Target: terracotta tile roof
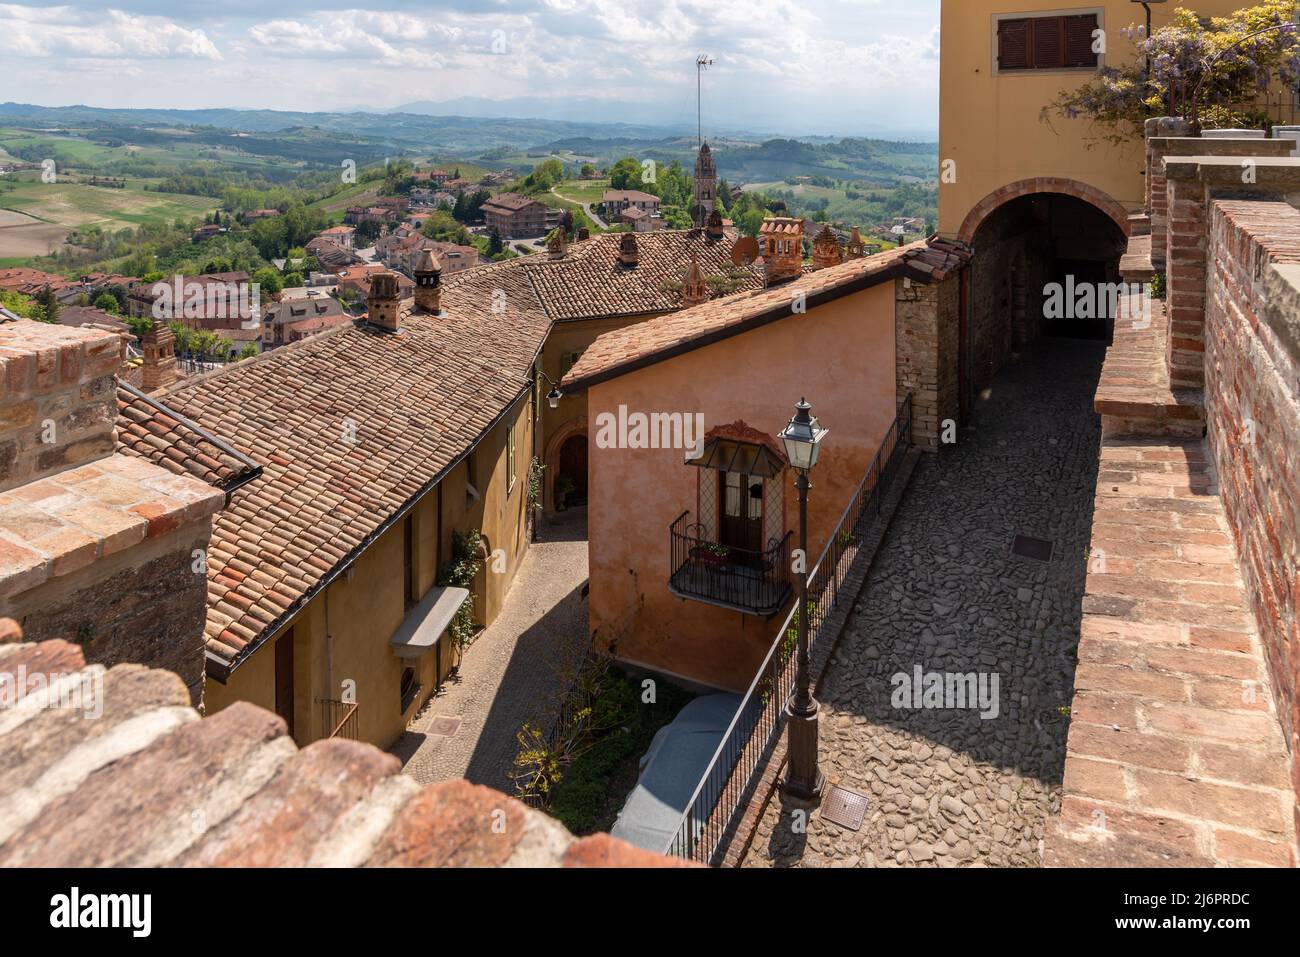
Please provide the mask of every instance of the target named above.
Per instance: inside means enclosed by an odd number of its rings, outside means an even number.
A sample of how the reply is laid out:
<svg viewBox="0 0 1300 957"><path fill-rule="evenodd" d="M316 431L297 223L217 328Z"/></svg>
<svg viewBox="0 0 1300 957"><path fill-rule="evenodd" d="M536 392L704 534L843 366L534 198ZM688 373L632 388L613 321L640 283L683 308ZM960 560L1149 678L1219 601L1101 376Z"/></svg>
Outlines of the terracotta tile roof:
<svg viewBox="0 0 1300 957"><path fill-rule="evenodd" d="M564 378L562 389L576 391L711 342L793 314L791 310L791 294L794 289L804 292L809 306L898 277L907 276L925 282L941 279L970 260L969 253L954 244L928 244L924 241L815 271L804 271L800 277L770 288L741 292L599 336Z"/></svg>
<svg viewBox="0 0 1300 957"><path fill-rule="evenodd" d="M500 193L490 199L483 204L484 207L494 207L507 212L517 211L539 202L533 198L514 193Z"/></svg>
<svg viewBox="0 0 1300 957"><path fill-rule="evenodd" d="M730 257L732 238L711 239L700 229L636 233L639 262L635 267L624 267L619 260L619 244L622 234L608 233L571 245L565 258L557 261L534 256L522 260L547 311L556 322L619 315L644 315L682 308L680 285L693 254L697 255L705 275L723 275L733 269ZM762 285L761 270L755 265L744 268L741 289L759 289ZM665 288L666 282L679 288Z"/></svg>
<svg viewBox="0 0 1300 957"><path fill-rule="evenodd" d="M551 324L517 260L468 270L443 280L442 304L448 318L430 317L403 303L398 335L379 332L363 322L354 322L195 379L156 398L170 411L256 460L264 471L231 494L229 506L215 518L208 562L209 589L206 640L210 673L223 678L333 573L342 569L415 499L434 485L526 390L530 369ZM155 460L176 472L190 472L181 448L149 442L144 436L160 434L145 421L128 435L153 450ZM492 313L495 290L504 290L504 312Z"/></svg>
<svg viewBox="0 0 1300 957"><path fill-rule="evenodd" d="M553 321L608 315L638 315L680 308L680 294L662 290L664 281L680 278L694 250L709 273L729 263L730 240L707 240L700 229L639 235L640 263L634 270L617 265L619 234L606 234L574 245L562 261L530 256L444 275L441 320L402 304L399 335L381 333L357 321L190 380L146 401L135 389L120 397L119 440L123 451L145 457L179 474L200 474L219 487L234 480L236 463L214 453L215 442L261 466L261 472L236 489L215 519L208 563L209 588L206 633L209 673L223 678L337 572L349 562L480 440L497 419L526 391L528 376ZM750 267L747 282L759 287L758 269ZM355 445L343 441L355 425ZM504 312L493 313L494 302L505 302Z"/></svg>
<svg viewBox="0 0 1300 957"><path fill-rule="evenodd" d="M117 441L119 450L129 456L145 459L179 474L188 474L223 490L236 487L262 471L257 463L157 400L119 379L117 391Z"/></svg>
<svg viewBox="0 0 1300 957"><path fill-rule="evenodd" d="M642 191L632 190L606 190L602 197L601 202L605 204L619 202L627 203L629 202L660 203L660 197Z"/></svg>

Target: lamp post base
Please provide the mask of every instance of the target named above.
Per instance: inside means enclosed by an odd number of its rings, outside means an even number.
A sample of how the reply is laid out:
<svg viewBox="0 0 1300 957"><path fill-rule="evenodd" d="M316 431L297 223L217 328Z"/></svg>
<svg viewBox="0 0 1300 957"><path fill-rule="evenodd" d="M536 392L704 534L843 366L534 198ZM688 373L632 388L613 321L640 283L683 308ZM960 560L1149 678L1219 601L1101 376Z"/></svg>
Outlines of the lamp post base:
<svg viewBox="0 0 1300 957"><path fill-rule="evenodd" d="M819 704L811 698L806 709L796 709L792 698L786 707L788 730L787 767L781 786L784 795L804 801L819 801L824 791L825 780L818 765L818 726Z"/></svg>

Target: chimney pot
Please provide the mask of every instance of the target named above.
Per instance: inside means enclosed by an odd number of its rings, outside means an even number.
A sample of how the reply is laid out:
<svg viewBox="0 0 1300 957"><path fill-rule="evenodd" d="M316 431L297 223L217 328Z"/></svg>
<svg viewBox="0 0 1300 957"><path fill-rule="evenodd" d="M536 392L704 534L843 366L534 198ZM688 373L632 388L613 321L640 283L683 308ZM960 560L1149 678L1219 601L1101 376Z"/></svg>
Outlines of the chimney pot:
<svg viewBox="0 0 1300 957"><path fill-rule="evenodd" d="M422 252L419 260L413 272L416 285L415 296L415 304L421 310L432 315L441 315L440 295L441 291L441 264L431 248L426 247Z"/></svg>
<svg viewBox="0 0 1300 957"><path fill-rule="evenodd" d="M169 326L155 318L142 340L144 356L141 383L144 391L151 392L161 390L179 379L176 366L174 337Z"/></svg>
<svg viewBox="0 0 1300 957"><path fill-rule="evenodd" d="M639 250L637 240L634 234L629 232L622 234L619 243L618 257L621 264L628 267L636 267L639 262Z"/></svg>
<svg viewBox="0 0 1300 957"><path fill-rule="evenodd" d="M398 327L398 315L400 296L397 274L385 271L372 274L368 302L369 322L376 327L388 331L396 331Z"/></svg>

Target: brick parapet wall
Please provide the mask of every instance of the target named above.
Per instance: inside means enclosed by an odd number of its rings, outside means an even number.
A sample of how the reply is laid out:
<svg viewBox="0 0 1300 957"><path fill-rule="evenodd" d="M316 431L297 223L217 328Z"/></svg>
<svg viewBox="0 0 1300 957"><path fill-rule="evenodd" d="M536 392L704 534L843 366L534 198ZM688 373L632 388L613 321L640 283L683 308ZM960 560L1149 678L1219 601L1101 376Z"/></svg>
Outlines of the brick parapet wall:
<svg viewBox="0 0 1300 957"><path fill-rule="evenodd" d="M1169 230L1166 243L1167 275L1167 302L1170 320L1167 359L1172 389L1200 389L1204 387L1205 317L1208 235L1208 204L1214 199L1235 198L1275 201L1300 188L1300 158L1258 156L1245 168L1238 156L1207 155L1166 158L1165 166L1169 189ZM1197 141L1211 144L1217 141Z"/></svg>
<svg viewBox="0 0 1300 957"><path fill-rule="evenodd" d="M29 321L0 324L0 492L89 461L109 456L113 452L116 405L114 375L123 365L125 341L120 335L102 330L74 328Z"/></svg>
<svg viewBox="0 0 1300 957"><path fill-rule="evenodd" d="M0 753L14 756L0 782L0 867L220 866L225 867L673 867L690 865L639 849L602 834L576 839L557 822L496 791L457 779L423 787L399 772L398 759L370 745L333 738L298 750L278 716L243 701L202 720L190 706L184 684L169 672L125 664L109 670L87 668L80 648L64 641L0 645L0 674L28 679L14 708L29 711L25 721L0 721ZM62 675L61 689L79 682L95 694L78 702L49 700L49 681L31 682L35 675ZM14 623L0 618L0 640L22 638Z"/></svg>
<svg viewBox="0 0 1300 957"><path fill-rule="evenodd" d="M1167 158L1202 155L1243 157L1276 157L1289 156L1291 141L1251 139L1205 139L1198 137L1171 135L1148 136L1146 143L1147 183L1147 208L1150 218L1150 230L1152 237L1152 263L1156 271L1163 271L1167 263L1166 241L1168 233L1168 188L1165 165Z"/></svg>
<svg viewBox="0 0 1300 957"><path fill-rule="evenodd" d="M1278 703L1279 717L1293 756L1300 753L1300 641L1297 630L1297 605L1300 601L1300 365L1300 255L1300 212L1284 202L1214 200L1209 211L1209 246L1212 251L1205 320L1206 406L1210 447L1221 487L1225 511L1241 558L1242 570ZM1300 796L1300 771L1293 772L1296 793Z"/></svg>
<svg viewBox="0 0 1300 957"><path fill-rule="evenodd" d="M224 494L195 479L175 475L145 461L118 454L0 493L0 614L20 620L32 640L63 639L82 646L90 661L108 666L128 662L166 668L182 677L196 706L201 702L204 672L203 624L206 612L207 580L204 558L211 532L211 516L224 504Z"/></svg>
<svg viewBox="0 0 1300 957"><path fill-rule="evenodd" d="M1171 388L1200 389L1204 385L1203 362L1203 335L1206 271L1205 186L1197 180L1171 181L1169 192L1169 219L1166 249L1168 332L1165 357Z"/></svg>

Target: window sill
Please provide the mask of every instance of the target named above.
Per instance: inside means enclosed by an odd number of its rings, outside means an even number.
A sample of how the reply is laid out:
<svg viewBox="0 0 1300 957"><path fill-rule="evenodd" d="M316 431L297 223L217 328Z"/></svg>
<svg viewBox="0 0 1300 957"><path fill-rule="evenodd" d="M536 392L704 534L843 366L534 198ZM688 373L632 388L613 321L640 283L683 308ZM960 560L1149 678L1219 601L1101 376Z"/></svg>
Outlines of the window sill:
<svg viewBox="0 0 1300 957"><path fill-rule="evenodd" d="M1072 74L1098 74L1102 68L1096 67L1040 68L1003 70L998 68L994 68L993 75L997 77L1034 76Z"/></svg>

